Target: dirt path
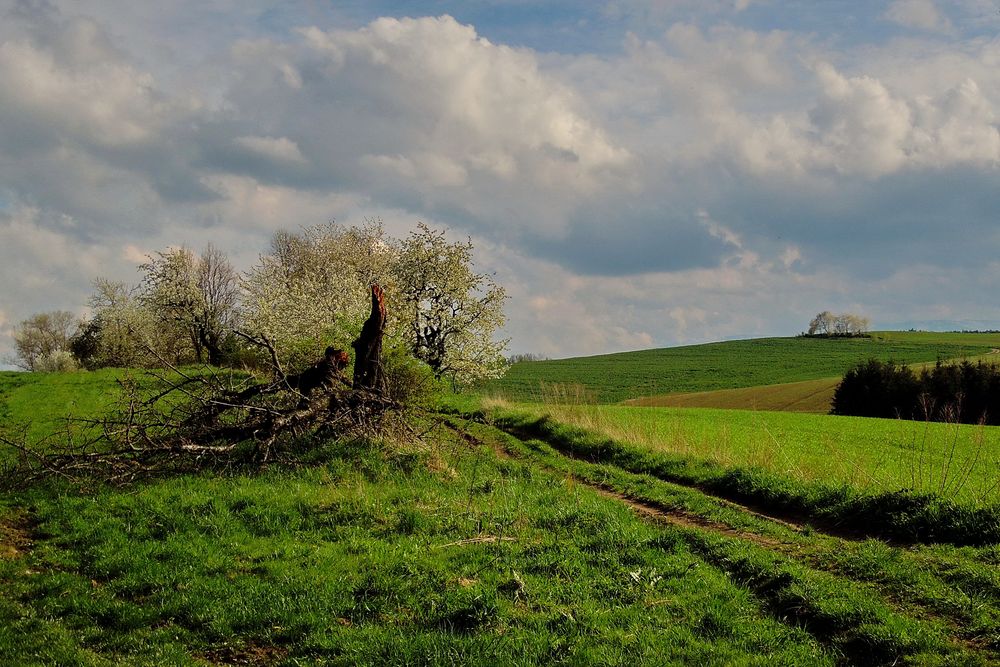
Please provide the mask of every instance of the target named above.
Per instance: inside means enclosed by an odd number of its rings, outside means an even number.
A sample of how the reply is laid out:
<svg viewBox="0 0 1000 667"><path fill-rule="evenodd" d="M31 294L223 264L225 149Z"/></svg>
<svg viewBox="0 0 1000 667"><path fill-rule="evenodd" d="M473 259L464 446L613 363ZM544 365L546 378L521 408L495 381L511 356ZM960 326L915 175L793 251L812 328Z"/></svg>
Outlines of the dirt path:
<svg viewBox="0 0 1000 667"><path fill-rule="evenodd" d="M32 543L30 536L30 526L27 520L17 515L0 516L0 560L15 560L25 555L30 548Z"/></svg>
<svg viewBox="0 0 1000 667"><path fill-rule="evenodd" d="M638 514L653 521L683 528L703 530L730 537L746 540L768 548L776 548L782 545L781 541L749 531L741 531L721 522L712 521L700 516L679 509L634 498L608 487L574 477L576 482L589 488L604 497L614 499L627 505Z"/></svg>
<svg viewBox="0 0 1000 667"><path fill-rule="evenodd" d="M602 496L624 504L642 518L651 522L728 537L751 543L814 569L818 565L799 541L787 541L710 519L680 508L628 495L609 486L573 475L573 481ZM931 608L914 598L905 595L901 598L892 591L869 579L853 576L851 572L821 567L817 569L856 583L876 586L881 592L879 596L886 604L902 615L917 618L932 618L942 623L947 629L949 638L957 645L976 652L991 652L984 638L968 636L961 621ZM846 548L844 538L835 534L806 528L803 524L790 521L782 517L760 512L735 502L708 494L693 486L676 485L705 495L722 505L779 525L800 534L806 534L824 549ZM487 447L501 459L527 461L525 453L511 449L492 438L482 439L464 430L459 424L448 421L446 425L472 447ZM539 461L531 461L541 468L561 475L568 472ZM569 453L556 449L561 455L572 458ZM848 538L846 542L856 542L856 538ZM518 434L509 434L522 441Z"/></svg>
<svg viewBox="0 0 1000 667"><path fill-rule="evenodd" d="M709 531L719 534L746 540L771 548L781 545L782 541L749 531L737 529L725 523L714 521L679 508L632 497L608 486L573 476L574 482L586 487L603 496L622 502L646 518L684 528L690 528ZM490 448L498 457L507 460L523 459L522 455L507 449L497 442L486 442L462 429L451 421L444 423L473 447L484 446ZM716 498L720 503L760 518L779 524L801 533L802 526L761 514L736 503ZM541 467L554 472L563 472L540 463Z"/></svg>

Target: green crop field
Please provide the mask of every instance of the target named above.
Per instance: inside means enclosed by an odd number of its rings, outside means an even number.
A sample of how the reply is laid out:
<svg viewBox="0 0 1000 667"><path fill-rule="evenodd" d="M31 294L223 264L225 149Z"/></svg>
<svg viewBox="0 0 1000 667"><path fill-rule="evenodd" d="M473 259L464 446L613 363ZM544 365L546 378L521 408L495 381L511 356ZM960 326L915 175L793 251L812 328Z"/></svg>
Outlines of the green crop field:
<svg viewBox="0 0 1000 667"><path fill-rule="evenodd" d="M869 338L819 338L805 337L752 339L549 361L522 362L513 365L504 378L482 387L483 392L523 401L539 401L545 398L545 384L578 385L596 402L612 403L634 398L680 392L696 392L780 384L839 376L856 362L871 357L903 363L931 362L941 359L981 357L1000 347L1000 334L977 334L914 332L876 332Z"/></svg>
<svg viewBox="0 0 1000 667"><path fill-rule="evenodd" d="M718 389L710 391L681 392L627 399L622 404L649 407L681 407L735 409L810 413L815 414L827 414L830 410L834 393L842 377L834 377L731 389ZM980 356L962 356L972 362L981 361L995 364L999 359L994 351ZM907 364L917 372L924 368L932 365L933 361ZM550 389L549 394L557 393Z"/></svg>

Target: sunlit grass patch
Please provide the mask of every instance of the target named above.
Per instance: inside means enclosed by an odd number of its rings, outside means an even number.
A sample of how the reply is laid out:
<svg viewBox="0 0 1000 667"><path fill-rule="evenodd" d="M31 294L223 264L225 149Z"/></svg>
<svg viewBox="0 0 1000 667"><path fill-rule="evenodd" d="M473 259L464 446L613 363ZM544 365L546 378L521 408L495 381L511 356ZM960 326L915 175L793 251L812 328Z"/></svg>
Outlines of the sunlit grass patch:
<svg viewBox="0 0 1000 667"><path fill-rule="evenodd" d="M718 659L753 664L831 664L834 654L808 633L775 619L760 601L663 529L643 522L627 508L521 462L497 459L490 451L455 443L442 452L458 475L452 479L408 459L357 445L334 451L325 465L254 476L193 476L143 485L128 492L52 493L39 489L22 499L38 521L32 552L19 560L0 564L0 586L8 603L0 607L0 656L63 664L110 661L154 665L150 656L171 656L172 664L194 664L195 655L216 655L227 645L243 651L270 651L289 660L399 664L457 662L471 664L572 662L586 664L635 664L663 659L690 664Z"/></svg>
<svg viewBox="0 0 1000 667"><path fill-rule="evenodd" d="M795 479L845 485L864 491L891 491L907 489L973 505L988 505L1000 502L1000 428L982 426L755 411L607 406L560 401L541 406L529 404L519 405L518 409L584 428L642 449L709 461L724 467L760 468ZM493 400L487 406L500 406L504 403Z"/></svg>

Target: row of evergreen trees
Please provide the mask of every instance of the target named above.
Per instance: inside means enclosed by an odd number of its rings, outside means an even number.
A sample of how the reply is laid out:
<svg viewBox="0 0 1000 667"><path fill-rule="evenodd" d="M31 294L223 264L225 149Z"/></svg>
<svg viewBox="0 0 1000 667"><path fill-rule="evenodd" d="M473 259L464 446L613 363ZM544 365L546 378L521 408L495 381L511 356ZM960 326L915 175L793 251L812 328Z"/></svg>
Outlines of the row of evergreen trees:
<svg viewBox="0 0 1000 667"><path fill-rule="evenodd" d="M1000 368L995 364L964 362L945 364L940 361L934 366L916 373L909 367L892 362L869 359L850 369L837 387L833 398L831 414L1000 425Z"/></svg>

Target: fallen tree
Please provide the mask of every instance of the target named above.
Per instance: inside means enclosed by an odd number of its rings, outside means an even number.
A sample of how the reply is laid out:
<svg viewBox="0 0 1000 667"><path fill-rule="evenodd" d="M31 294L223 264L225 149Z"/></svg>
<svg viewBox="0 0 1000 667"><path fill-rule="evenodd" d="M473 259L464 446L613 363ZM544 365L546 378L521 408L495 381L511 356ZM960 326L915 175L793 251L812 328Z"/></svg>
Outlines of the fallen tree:
<svg viewBox="0 0 1000 667"><path fill-rule="evenodd" d="M118 484L161 473L246 464L260 465L291 451L309 434L378 437L389 426L405 428L405 418L394 419L407 408L388 395L382 359L382 346L387 320L384 292L378 285L371 285L371 311L352 347L356 353L352 379L345 374L350 361L347 352L329 347L322 358L298 374L287 374L280 365L278 352L268 338L239 334L250 344L264 351L270 360L264 379L229 372L191 373L170 365L149 384L127 376L120 381L122 393L118 408L100 419L68 421L65 429L39 442L30 443L21 435L1 434L0 441L17 453L2 478L7 486L28 484L46 477L59 477L75 482L95 479Z"/></svg>

